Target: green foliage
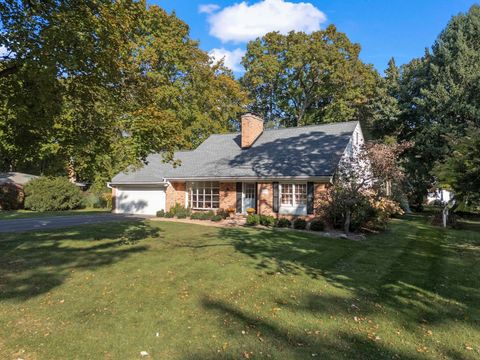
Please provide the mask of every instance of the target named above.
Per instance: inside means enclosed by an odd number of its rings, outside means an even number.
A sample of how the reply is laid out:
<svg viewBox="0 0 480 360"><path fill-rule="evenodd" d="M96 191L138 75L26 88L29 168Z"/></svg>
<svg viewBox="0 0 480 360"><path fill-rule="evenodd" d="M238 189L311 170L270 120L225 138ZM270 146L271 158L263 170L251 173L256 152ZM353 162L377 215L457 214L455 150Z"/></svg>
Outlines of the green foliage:
<svg viewBox="0 0 480 360"><path fill-rule="evenodd" d="M167 218L174 218L175 215L170 211L169 211L165 213L164 217Z"/></svg>
<svg viewBox="0 0 480 360"><path fill-rule="evenodd" d="M435 169L440 181L445 184L448 184L453 190L458 201L476 203L480 203L480 128L471 124L466 131L467 135L460 138L453 136L449 136L449 144L452 151L443 162L437 164Z"/></svg>
<svg viewBox="0 0 480 360"><path fill-rule="evenodd" d="M310 227L308 228L312 231L324 231L325 229L325 225L323 220L321 219L314 219L310 222Z"/></svg>
<svg viewBox="0 0 480 360"><path fill-rule="evenodd" d="M379 77L376 84L372 101L368 105L369 118L365 128L369 135L376 139L382 139L388 136L394 136L398 135L399 125L399 118L401 113L400 106L397 96L399 89L400 70L396 65L393 58L388 62L388 67L385 71L385 77Z"/></svg>
<svg viewBox="0 0 480 360"><path fill-rule="evenodd" d="M216 215L213 211L209 211L205 212L203 211L201 212L196 212L192 213L190 217L191 219L202 220L210 220Z"/></svg>
<svg viewBox="0 0 480 360"><path fill-rule="evenodd" d="M273 216L265 215L259 215L259 223L264 226L271 227L275 225L275 219Z"/></svg>
<svg viewBox="0 0 480 360"><path fill-rule="evenodd" d="M306 229L307 225L307 221L305 219L301 218L295 218L297 219L293 220L293 228L296 229L302 230Z"/></svg>
<svg viewBox="0 0 480 360"><path fill-rule="evenodd" d="M15 210L19 209L23 207L24 195L23 190L19 188L14 184L5 183L5 184L0 185L0 210Z"/></svg>
<svg viewBox="0 0 480 360"><path fill-rule="evenodd" d="M246 220L246 225L250 226L254 226L259 225L260 221L260 216L257 214L248 214Z"/></svg>
<svg viewBox="0 0 480 360"><path fill-rule="evenodd" d="M291 221L289 219L285 218L281 218L276 221L276 227L283 228L290 228L292 225Z"/></svg>
<svg viewBox="0 0 480 360"><path fill-rule="evenodd" d="M24 189L25 193L25 208L37 211L48 211L69 210L79 208L82 204L82 192L77 186L68 181L68 179L61 177L40 177L30 181L26 184Z"/></svg>
<svg viewBox="0 0 480 360"><path fill-rule="evenodd" d="M187 213L185 211L181 211L179 212L178 212L175 214L176 218L181 219L186 219L187 217Z"/></svg>
<svg viewBox="0 0 480 360"><path fill-rule="evenodd" d="M233 121L242 110L246 97L230 71L221 64L212 65L208 54L199 48L198 43L190 38L188 26L173 13L169 14L158 6L148 5L143 1L93 1L0 2L0 44L6 46L8 53L0 58L0 169L23 168L48 174L63 174L102 184L129 165L140 166L151 152L163 152L165 161L172 161L173 151L181 147L194 147L211 134L232 130Z"/></svg>
<svg viewBox="0 0 480 360"><path fill-rule="evenodd" d="M108 202L104 196L104 194L100 194L93 192L89 191L83 194L83 199L82 203L84 208L93 208L97 209L106 208L111 208L111 205L109 206Z"/></svg>
<svg viewBox="0 0 480 360"><path fill-rule="evenodd" d="M104 208L111 209L112 209L113 205L113 196L111 192L107 192L109 193L103 193L101 196L104 202Z"/></svg>
<svg viewBox="0 0 480 360"><path fill-rule="evenodd" d="M437 176L441 176L442 182L457 181L448 167L456 167L451 160L455 155L457 144L445 141L445 136L460 139L469 133L471 128L480 127L480 45L480 5L473 5L468 12L453 17L432 46L421 59L415 59L400 68L400 73L391 62L385 78L377 89L377 96L370 109L372 115L372 132L375 137L382 139L386 136L392 136L399 140L413 141L415 145L404 154L404 165L409 183L409 196L410 204L416 207L420 207L429 188L436 184ZM475 172L470 163L465 161L463 170ZM436 163L444 163L443 170L439 167L433 169ZM461 192L462 186L456 186Z"/></svg>
<svg viewBox="0 0 480 360"><path fill-rule="evenodd" d="M221 215L215 215L213 216L212 216L210 220L216 222L218 222L224 219Z"/></svg>
<svg viewBox="0 0 480 360"><path fill-rule="evenodd" d="M222 219L225 219L230 216L229 215L228 211L224 209L219 209L216 211L216 215L218 215L222 217Z"/></svg>
<svg viewBox="0 0 480 360"><path fill-rule="evenodd" d="M190 217L191 219L196 220L203 220L203 213L201 212L193 212Z"/></svg>
<svg viewBox="0 0 480 360"><path fill-rule="evenodd" d="M170 208L169 212L173 214L176 217L180 219L184 219L188 217L192 214L192 212L190 208L186 208L180 204L176 202L174 206Z"/></svg>
<svg viewBox="0 0 480 360"><path fill-rule="evenodd" d="M162 209L156 212L156 217L165 217L166 214L164 210Z"/></svg>
<svg viewBox="0 0 480 360"><path fill-rule="evenodd" d="M374 88L379 77L377 72L369 65L364 64L359 58L360 46L351 42L345 34L337 31L334 25L330 25L325 30L317 31L307 34L303 32L291 32L285 35L276 32L272 32L248 43L247 50L242 62L246 70L241 82L248 91L253 102L250 105L250 110L260 115L268 122L287 127L321 123L344 121L350 119L365 120L366 107L372 96Z"/></svg>
<svg viewBox="0 0 480 360"><path fill-rule="evenodd" d="M212 210L208 210L210 211L204 212L205 219L209 220L210 219L214 216L216 215L214 211Z"/></svg>

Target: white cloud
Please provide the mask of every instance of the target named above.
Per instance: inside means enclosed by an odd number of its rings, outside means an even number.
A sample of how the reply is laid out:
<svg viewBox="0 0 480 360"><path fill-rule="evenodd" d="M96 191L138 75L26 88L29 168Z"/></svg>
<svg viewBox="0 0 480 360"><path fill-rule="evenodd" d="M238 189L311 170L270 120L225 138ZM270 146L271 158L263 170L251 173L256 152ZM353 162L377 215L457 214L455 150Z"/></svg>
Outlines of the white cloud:
<svg viewBox="0 0 480 360"><path fill-rule="evenodd" d="M198 11L199 13L203 13L210 14L214 12L220 8L220 6L216 4L201 4L200 6L199 4Z"/></svg>
<svg viewBox="0 0 480 360"><path fill-rule="evenodd" d="M6 56L9 52L5 46L1 45L0 46L0 57Z"/></svg>
<svg viewBox="0 0 480 360"><path fill-rule="evenodd" d="M224 48L215 48L209 51L209 55L213 58L215 62L217 62L223 59L224 61L224 65L229 68L235 72L240 72L244 70L240 62L245 53L245 50L238 48L230 51Z"/></svg>
<svg viewBox="0 0 480 360"><path fill-rule="evenodd" d="M278 31L282 33L286 33L293 30L298 31L303 31L308 33L320 29L320 24L326 21L326 15L316 7L310 3L294 3L283 0L265 0L249 5L246 1L226 7L219 11L212 13L208 16L208 20L210 27L210 35L215 36L223 42L246 42L272 31Z"/></svg>

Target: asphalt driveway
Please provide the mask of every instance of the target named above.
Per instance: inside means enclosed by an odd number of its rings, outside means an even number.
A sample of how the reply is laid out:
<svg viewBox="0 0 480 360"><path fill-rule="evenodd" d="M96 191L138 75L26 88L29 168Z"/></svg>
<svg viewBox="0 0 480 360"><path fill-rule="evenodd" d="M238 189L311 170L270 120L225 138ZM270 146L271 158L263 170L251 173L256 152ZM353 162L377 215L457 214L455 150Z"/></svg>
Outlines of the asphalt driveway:
<svg viewBox="0 0 480 360"><path fill-rule="evenodd" d="M63 228L67 227L100 223L104 222L121 221L136 219L144 219L145 217L140 216L117 214L97 214L93 215L82 215L58 216L35 218L30 218L6 220L0 220L0 233L13 232L19 232L34 231L48 229Z"/></svg>

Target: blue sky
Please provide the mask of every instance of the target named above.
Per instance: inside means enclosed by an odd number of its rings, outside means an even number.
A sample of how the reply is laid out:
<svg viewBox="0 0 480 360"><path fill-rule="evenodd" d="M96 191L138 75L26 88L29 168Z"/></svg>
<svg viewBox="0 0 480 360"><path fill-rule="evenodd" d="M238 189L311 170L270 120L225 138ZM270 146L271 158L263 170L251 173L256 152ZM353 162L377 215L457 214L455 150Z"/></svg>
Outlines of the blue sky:
<svg viewBox="0 0 480 360"><path fill-rule="evenodd" d="M451 17L461 12L466 12L476 1L468 0L344 0L252 0L243 2L232 0L149 0L150 4L158 4L169 12L173 11L191 27L191 37L200 41L200 47L218 58L226 56L225 61L238 75L242 74L239 62L248 40L269 30L277 30L281 31L296 30L311 31L319 28L323 29L330 24L335 24L340 31L345 32L352 41L360 43L362 47L361 57L365 62L373 64L382 74L390 57L394 57L398 64L402 64L422 55L426 46L430 47L440 32L446 25Z"/></svg>

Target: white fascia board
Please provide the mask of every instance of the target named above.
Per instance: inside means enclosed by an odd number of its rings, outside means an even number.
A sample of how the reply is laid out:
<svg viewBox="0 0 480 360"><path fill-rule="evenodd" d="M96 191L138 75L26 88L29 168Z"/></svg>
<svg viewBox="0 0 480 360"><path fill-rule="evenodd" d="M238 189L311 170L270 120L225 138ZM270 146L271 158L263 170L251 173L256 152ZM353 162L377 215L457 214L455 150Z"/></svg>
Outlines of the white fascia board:
<svg viewBox="0 0 480 360"><path fill-rule="evenodd" d="M107 186L111 188L111 187L122 186L137 186L135 185L142 186L162 186L166 187L169 185L168 182L163 181L160 181L156 182L118 182L112 183L114 182L108 183L107 182Z"/></svg>
<svg viewBox="0 0 480 360"><path fill-rule="evenodd" d="M179 178L167 178L168 182L177 181L274 181L285 181L289 180L296 181L303 181L326 182L332 182L332 176L294 176L288 177L284 176L282 177L195 177L185 178L187 177Z"/></svg>

